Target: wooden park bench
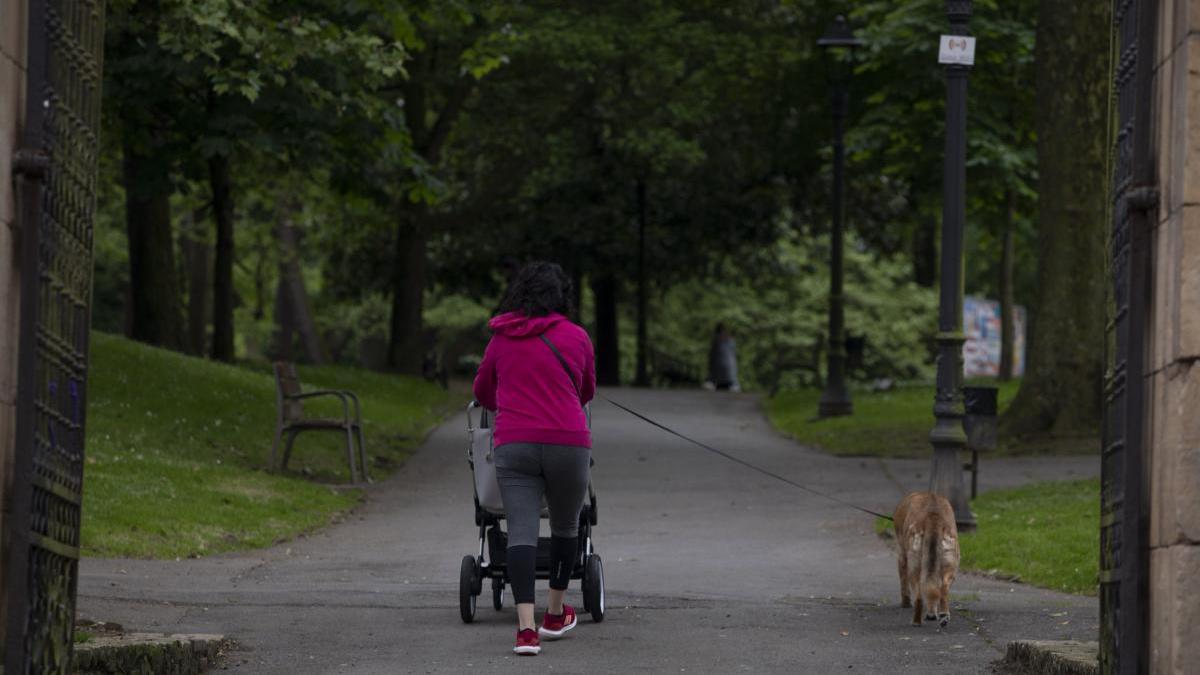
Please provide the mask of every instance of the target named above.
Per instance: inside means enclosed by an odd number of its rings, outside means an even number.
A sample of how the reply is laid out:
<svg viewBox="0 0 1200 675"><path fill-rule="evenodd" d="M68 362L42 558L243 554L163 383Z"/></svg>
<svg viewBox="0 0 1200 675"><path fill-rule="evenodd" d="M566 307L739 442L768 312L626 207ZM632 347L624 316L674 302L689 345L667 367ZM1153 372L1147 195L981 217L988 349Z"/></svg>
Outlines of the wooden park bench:
<svg viewBox="0 0 1200 675"><path fill-rule="evenodd" d="M359 400L353 392L341 390L329 390L303 391L294 364L284 361L274 363L274 371L277 387L277 423L272 450L271 463L279 471L286 470L295 438L302 431L319 430L332 431L344 434L351 482L370 481L363 438ZM343 413L341 418L305 418L302 401L319 397L335 397L341 400ZM358 445L357 460L354 445L356 437ZM278 451L286 435L282 454Z"/></svg>

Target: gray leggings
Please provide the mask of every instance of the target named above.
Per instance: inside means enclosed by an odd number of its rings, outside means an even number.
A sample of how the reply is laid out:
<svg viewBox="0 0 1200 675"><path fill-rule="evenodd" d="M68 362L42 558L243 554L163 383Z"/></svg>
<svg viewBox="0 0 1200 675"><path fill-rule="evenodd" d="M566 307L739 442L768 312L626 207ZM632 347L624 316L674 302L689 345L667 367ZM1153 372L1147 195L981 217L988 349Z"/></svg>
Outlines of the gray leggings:
<svg viewBox="0 0 1200 675"><path fill-rule="evenodd" d="M586 495L590 476L590 448L583 447L525 443L509 443L495 448L496 471L508 526L508 546L537 546L540 514L544 493L549 510L552 535L558 537L577 537L580 512Z"/></svg>

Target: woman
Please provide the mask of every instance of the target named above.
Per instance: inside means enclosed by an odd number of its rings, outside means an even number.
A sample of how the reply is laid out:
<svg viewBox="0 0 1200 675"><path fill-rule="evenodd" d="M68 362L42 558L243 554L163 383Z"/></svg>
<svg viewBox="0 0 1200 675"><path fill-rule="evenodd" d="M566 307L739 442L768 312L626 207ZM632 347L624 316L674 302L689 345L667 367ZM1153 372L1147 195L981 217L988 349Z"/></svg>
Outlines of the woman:
<svg viewBox="0 0 1200 675"><path fill-rule="evenodd" d="M590 477L591 437L583 405L592 399L595 389L594 352L586 331L566 318L571 311L572 284L559 265L537 261L522 268L511 283L496 316L488 323L493 332L474 384L475 400L496 413L493 433L497 474L508 525L507 563L519 624L514 653L533 656L540 652L540 638L557 639L577 625L576 610L563 602L578 551L578 522ZM550 587L547 611L539 629L534 628L534 588L539 519L544 494L549 508L551 531Z"/></svg>
<svg viewBox="0 0 1200 675"><path fill-rule="evenodd" d="M718 323L714 331L714 336L711 344L709 356L710 381L720 390L740 391L740 385L738 381L736 346L734 338L724 323Z"/></svg>

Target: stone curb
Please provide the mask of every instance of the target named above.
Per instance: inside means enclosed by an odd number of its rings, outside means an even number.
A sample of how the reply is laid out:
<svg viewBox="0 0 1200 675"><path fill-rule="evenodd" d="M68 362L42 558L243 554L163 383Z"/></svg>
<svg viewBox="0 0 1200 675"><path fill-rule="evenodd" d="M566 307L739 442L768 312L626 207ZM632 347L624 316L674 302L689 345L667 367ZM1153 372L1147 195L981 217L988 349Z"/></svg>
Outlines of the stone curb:
<svg viewBox="0 0 1200 675"><path fill-rule="evenodd" d="M1099 642L1059 641L1016 641L1008 643L1006 653L1002 662L1003 672L1013 674L1079 675L1099 675Z"/></svg>
<svg viewBox="0 0 1200 675"><path fill-rule="evenodd" d="M139 633L134 632L108 636L99 636L87 642L75 645L72 672L83 675L195 675L215 666L218 659L231 643L223 636L204 634L183 634Z"/></svg>

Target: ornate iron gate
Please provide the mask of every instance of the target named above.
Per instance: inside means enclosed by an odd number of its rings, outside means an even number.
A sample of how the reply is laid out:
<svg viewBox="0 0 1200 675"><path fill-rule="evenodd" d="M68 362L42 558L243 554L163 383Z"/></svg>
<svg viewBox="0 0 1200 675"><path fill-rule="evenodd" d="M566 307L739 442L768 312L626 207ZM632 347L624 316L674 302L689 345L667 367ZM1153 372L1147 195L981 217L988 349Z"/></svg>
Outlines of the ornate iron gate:
<svg viewBox="0 0 1200 675"><path fill-rule="evenodd" d="M17 186L19 236L21 240L21 302L16 449L10 523L6 523L10 548L5 567L9 596L5 641L5 664L7 673L68 673L72 644L79 549L84 443L84 418L91 293L93 227L96 198L101 73L104 38L104 0L29 0L26 128L14 164Z"/></svg>
<svg viewBox="0 0 1200 675"><path fill-rule="evenodd" d="M1157 0L1118 0L1114 5L1114 26L1118 57L1113 78L1117 112L1113 198L1113 220L1110 249L1113 284L1113 319L1110 327L1113 356L1108 379L1102 466L1100 591L1101 617L1101 672L1106 673L1145 673L1148 668L1148 495L1145 486L1145 357L1148 310L1150 299L1150 211L1155 204L1154 169L1150 160L1150 108Z"/></svg>

